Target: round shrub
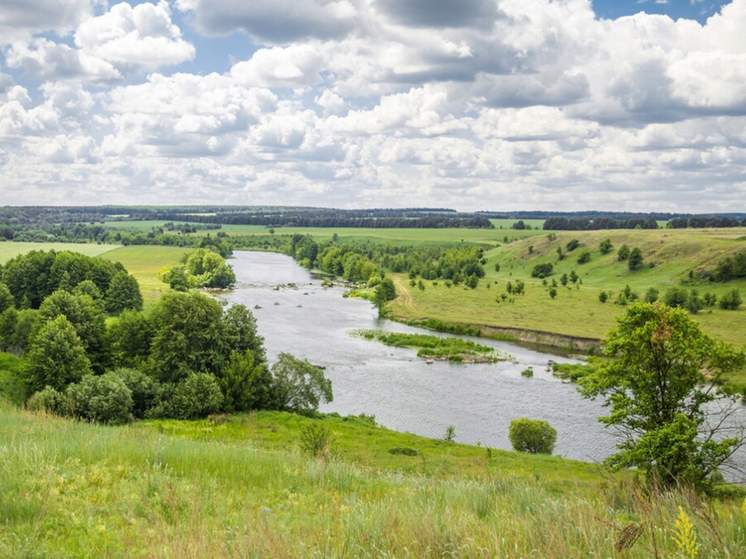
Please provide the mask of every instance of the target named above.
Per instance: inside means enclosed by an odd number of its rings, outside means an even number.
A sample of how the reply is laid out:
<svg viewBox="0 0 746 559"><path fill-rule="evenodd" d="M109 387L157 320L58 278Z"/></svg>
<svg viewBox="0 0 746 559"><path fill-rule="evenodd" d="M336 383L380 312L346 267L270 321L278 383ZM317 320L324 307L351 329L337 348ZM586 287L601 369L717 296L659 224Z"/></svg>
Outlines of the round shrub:
<svg viewBox="0 0 746 559"><path fill-rule="evenodd" d="M131 391L120 377L112 373L108 373L101 376L87 375L78 383L68 386L65 394L70 403L71 412L74 417L100 423L115 425L129 423L132 419L133 402Z"/></svg>
<svg viewBox="0 0 746 559"><path fill-rule="evenodd" d="M67 415L69 411L69 407L68 402L65 396L50 386L47 386L43 389L33 394L26 403L26 408L31 411L60 415Z"/></svg>
<svg viewBox="0 0 746 559"><path fill-rule="evenodd" d="M203 418L220 411L224 398L215 375L204 373L192 373L177 385L171 401L171 413L173 417L181 419L194 419Z"/></svg>
<svg viewBox="0 0 746 559"><path fill-rule="evenodd" d="M133 404L132 413L136 418L144 418L147 412L159 404L161 393L161 387L159 383L151 377L139 370L128 368L120 368L113 371L111 374L121 379L131 392Z"/></svg>
<svg viewBox="0 0 746 559"><path fill-rule="evenodd" d="M547 422L543 420L534 420L526 418L512 420L509 429L509 438L515 450L522 453L539 454L552 454L557 436L557 431Z"/></svg>

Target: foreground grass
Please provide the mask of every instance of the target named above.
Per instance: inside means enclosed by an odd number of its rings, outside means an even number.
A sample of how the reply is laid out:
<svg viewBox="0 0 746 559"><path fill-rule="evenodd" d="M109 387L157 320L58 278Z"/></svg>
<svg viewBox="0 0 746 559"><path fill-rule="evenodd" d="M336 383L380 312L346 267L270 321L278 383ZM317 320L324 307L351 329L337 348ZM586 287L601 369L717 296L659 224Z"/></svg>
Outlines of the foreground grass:
<svg viewBox="0 0 746 559"><path fill-rule="evenodd" d="M0 413L0 556L10 559L23 558L239 558L324 557L347 558L382 557L531 557L554 558L617 557L648 558L654 545L659 557L681 557L672 539L679 503L692 520L701 557L746 557L746 517L740 502L715 502L711 510L683 494L637 497L626 480L550 483L540 478L490 472L478 477L442 478L370 469L339 460L311 460L293 451L258 450L250 441L193 440L167 436L143 427L109 428L35 416L5 408ZM623 527L644 521L650 526L628 552L619 553L614 548Z"/></svg>
<svg viewBox="0 0 746 559"><path fill-rule="evenodd" d="M137 246L122 247L106 252L102 257L115 262L121 262L125 267L139 282L146 307L155 304L162 294L168 291L169 287L158 279L157 274L164 267L177 265L181 260L191 249L186 248L159 246Z"/></svg>

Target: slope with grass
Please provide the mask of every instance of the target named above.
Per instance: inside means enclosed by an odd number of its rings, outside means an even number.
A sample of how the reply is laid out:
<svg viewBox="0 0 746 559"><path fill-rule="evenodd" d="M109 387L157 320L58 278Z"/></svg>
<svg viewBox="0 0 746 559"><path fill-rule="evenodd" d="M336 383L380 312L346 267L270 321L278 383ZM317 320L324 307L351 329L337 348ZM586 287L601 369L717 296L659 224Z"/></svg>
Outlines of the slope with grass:
<svg viewBox="0 0 746 559"><path fill-rule="evenodd" d="M501 246L487 252L486 276L474 290L459 286L447 287L442 281L436 286L427 281L425 291L410 288L402 276L397 284L400 296L390 307L392 314L407 319L434 318L449 322L515 328L600 339L614 326L616 317L624 313L624 307L612 302L627 284L643 298L648 288L655 287L663 295L668 288L678 285L704 293L711 292L719 296L736 287L746 296L746 279L724 283L704 281L689 282L689 270L709 270L723 257L746 249L746 229L723 230L626 230L583 232L557 232L552 240L547 234ZM735 311L726 311L717 307L704 309L695 317L709 334L730 342L743 345L746 328L746 305ZM530 277L534 266L542 263L552 263L555 271L545 279L550 283L575 270L583 284L558 285L556 298L552 299L541 279ZM628 270L627 263L618 261L616 251L623 244L640 247L646 261L642 269L632 272ZM519 279L525 283L525 295L506 294L507 282L514 283ZM580 247L569 253L560 261L556 251L559 246L566 252L566 244L573 239L580 240ZM608 237L615 247L610 254L602 255L597 246ZM591 252L591 262L579 265L578 258L584 249ZM606 304L599 301L600 292L605 290L610 297ZM495 271L495 263L500 264L500 272Z"/></svg>
<svg viewBox="0 0 746 559"><path fill-rule="evenodd" d="M0 556L9 558L114 559L317 557L353 558L368 557L438 558L539 557L549 559L575 557L650 557L654 546L660 557L679 557L675 536L679 504L692 521L701 557L746 557L741 499L715 501L711 509L683 493L635 497L639 492L627 478L594 475L591 466L565 464L561 459L518 456L512 465L501 452L489 458L484 449L469 449L445 443L422 442L425 458L386 453L389 464L368 466L341 458L313 459L300 454L288 437L286 445L260 441L260 436L270 442L290 432L290 422L270 416L268 429L252 426L252 419L214 426L204 422L180 424L183 436L168 436L169 426L104 427L32 415L3 406L0 415ZM437 458L428 472L433 447L443 456L473 453L473 468L440 476ZM396 471L395 462L423 462L426 473ZM400 442L353 433L355 442L379 440L383 447ZM640 540L627 541L623 534L643 524ZM344 428L340 420L335 444L344 445ZM616 546L630 547L621 555ZM588 473L578 481L578 470Z"/></svg>
<svg viewBox="0 0 746 559"><path fill-rule="evenodd" d="M84 243L65 243L53 242L47 243L25 242L0 242L0 264L4 263L16 256L35 250L42 250L71 251L76 252L90 256L97 256L116 248L116 245L106 244Z"/></svg>

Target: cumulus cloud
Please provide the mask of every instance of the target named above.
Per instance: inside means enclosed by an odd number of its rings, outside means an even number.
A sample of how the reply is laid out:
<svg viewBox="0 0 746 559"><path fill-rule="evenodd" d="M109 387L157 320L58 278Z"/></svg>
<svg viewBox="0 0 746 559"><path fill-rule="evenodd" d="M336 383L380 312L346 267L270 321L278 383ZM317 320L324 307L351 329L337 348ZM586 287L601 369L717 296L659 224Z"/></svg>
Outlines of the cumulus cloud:
<svg viewBox="0 0 746 559"><path fill-rule="evenodd" d="M53 31L64 34L75 28L80 23L90 16L93 6L98 3L97 0L5 0L0 8L0 44L27 39L34 33Z"/></svg>
<svg viewBox="0 0 746 559"><path fill-rule="evenodd" d="M746 202L746 0L734 0L705 23L642 13L613 20L596 18L590 0L320 0L300 1L176 0L177 15L166 2L104 6L71 0L74 14L56 23L64 36L29 34L54 28L41 21L23 27L18 10L0 11L0 26L16 20L21 31L8 37L0 86L0 201L11 202L18 184L35 200L95 201L96 188L108 200L126 202L243 202L358 206L411 204L407 200L464 208L567 207L577 195L593 208L717 210ZM205 35L240 33L253 52L223 72L168 73L168 68L198 56L178 26L191 25ZM23 80L20 68L44 81L37 92ZM706 209L697 193L706 184L712 197Z"/></svg>

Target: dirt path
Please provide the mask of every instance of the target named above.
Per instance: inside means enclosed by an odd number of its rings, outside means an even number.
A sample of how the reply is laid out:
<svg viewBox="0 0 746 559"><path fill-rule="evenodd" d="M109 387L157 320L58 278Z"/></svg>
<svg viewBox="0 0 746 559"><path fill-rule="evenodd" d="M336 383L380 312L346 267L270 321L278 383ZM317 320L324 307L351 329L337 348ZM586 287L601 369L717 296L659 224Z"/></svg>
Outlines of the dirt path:
<svg viewBox="0 0 746 559"><path fill-rule="evenodd" d="M394 277L393 280L399 294L399 298L403 306L411 310L414 310L413 300L411 295L408 289L404 284L399 277Z"/></svg>

